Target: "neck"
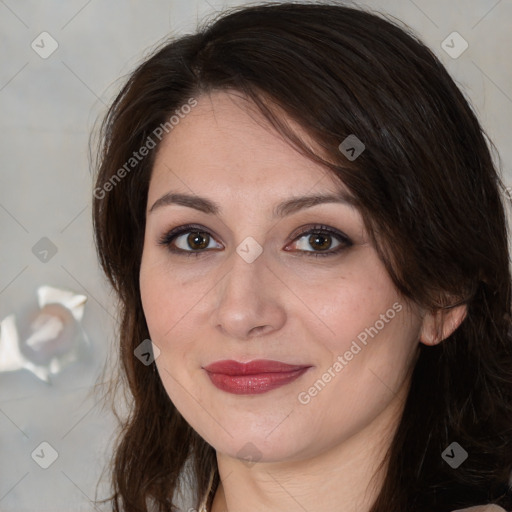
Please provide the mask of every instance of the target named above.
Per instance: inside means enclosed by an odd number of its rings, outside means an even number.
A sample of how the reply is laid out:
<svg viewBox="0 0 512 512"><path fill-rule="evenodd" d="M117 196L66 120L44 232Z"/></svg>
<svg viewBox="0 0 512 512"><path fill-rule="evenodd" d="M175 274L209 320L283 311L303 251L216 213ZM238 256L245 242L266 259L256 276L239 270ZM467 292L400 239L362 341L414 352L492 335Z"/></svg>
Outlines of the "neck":
<svg viewBox="0 0 512 512"><path fill-rule="evenodd" d="M398 393L390 406L362 430L325 452L306 459L275 462L261 462L250 466L243 461L217 452L217 459L220 481L213 503L212 512L254 512L256 503L258 512L272 512L284 510L292 512L322 512L341 509L345 512L369 512L382 486L387 468L387 463L382 464L393 437L403 405L404 393Z"/></svg>

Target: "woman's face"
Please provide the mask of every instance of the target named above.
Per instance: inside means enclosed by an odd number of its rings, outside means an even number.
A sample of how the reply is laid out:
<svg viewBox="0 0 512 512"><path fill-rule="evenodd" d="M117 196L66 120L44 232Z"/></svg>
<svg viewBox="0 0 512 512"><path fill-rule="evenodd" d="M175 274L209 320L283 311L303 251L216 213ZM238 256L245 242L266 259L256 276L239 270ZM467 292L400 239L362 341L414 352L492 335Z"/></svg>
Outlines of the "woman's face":
<svg viewBox="0 0 512 512"><path fill-rule="evenodd" d="M394 424L408 383L407 372L415 361L422 322L416 309L402 300L369 240L360 213L347 201L285 203L296 198L347 194L325 170L293 150L240 98L223 91L198 98L198 104L164 139L157 155L149 187L145 239L140 275L141 297L151 339L161 351L155 362L168 396L191 426L219 452L234 457L264 461L295 460L312 457L363 434L382 436L376 425ZM214 362L227 360L244 363L256 360L271 360L294 366L282 368L266 364L247 370L230 363L213 374L204 369ZM159 243L173 228L194 224L167 242L169 246ZM182 194L187 201L159 201L165 194Z"/></svg>

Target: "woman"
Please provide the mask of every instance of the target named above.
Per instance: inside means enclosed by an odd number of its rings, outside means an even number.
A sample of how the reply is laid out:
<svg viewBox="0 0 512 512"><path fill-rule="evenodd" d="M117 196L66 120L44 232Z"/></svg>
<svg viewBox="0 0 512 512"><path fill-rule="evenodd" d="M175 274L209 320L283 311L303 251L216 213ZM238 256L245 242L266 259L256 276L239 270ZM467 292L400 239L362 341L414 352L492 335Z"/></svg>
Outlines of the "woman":
<svg viewBox="0 0 512 512"><path fill-rule="evenodd" d="M446 511L495 504L482 510L512 510L512 494L508 484L512 466L512 345L510 335L510 282L506 225L499 180L482 129L465 99L436 57L411 34L380 16L340 5L275 3L236 9L192 35L183 36L160 47L131 76L105 117L94 194L94 228L99 259L119 298L121 367L131 394L131 415L125 420L112 465L114 510L176 510L182 492L193 492L193 510L225 511Z"/></svg>

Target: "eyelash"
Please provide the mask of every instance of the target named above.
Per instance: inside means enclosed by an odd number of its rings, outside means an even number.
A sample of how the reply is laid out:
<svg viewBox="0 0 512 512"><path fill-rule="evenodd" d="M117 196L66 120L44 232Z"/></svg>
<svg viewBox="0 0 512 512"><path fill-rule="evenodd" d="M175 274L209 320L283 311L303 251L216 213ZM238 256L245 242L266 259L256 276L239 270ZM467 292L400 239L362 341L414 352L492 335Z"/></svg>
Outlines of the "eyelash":
<svg viewBox="0 0 512 512"><path fill-rule="evenodd" d="M340 244L336 249L324 252L314 251L301 251L308 256L317 257L333 256L338 254L354 244L347 236L340 232L323 225L316 225L298 233L292 242L294 242L307 235L319 234L331 236L337 238ZM192 232L197 232L206 233L209 237L213 236L203 226L193 224L176 227L162 236L158 239L158 244L166 247L170 252L189 257L193 256L197 257L206 251L206 249L195 251L188 251L171 247L171 243L180 235Z"/></svg>

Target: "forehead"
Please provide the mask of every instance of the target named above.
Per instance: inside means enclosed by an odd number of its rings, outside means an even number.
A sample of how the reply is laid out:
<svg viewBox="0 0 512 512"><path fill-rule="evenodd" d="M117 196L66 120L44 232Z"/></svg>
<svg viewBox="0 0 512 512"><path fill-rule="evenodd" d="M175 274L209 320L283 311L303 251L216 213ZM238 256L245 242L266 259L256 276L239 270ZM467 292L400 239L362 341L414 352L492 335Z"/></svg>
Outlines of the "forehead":
<svg viewBox="0 0 512 512"><path fill-rule="evenodd" d="M198 103L169 133L162 141L155 160L150 186L150 199L163 188L175 186L181 189L188 187L192 189L225 191L232 190L240 194L266 192L267 195L278 189L285 192L336 191L343 187L327 170L298 152L275 130L252 102L234 91L215 91L196 98ZM282 117L302 139L313 147L314 143L309 135L298 125L287 117Z"/></svg>

